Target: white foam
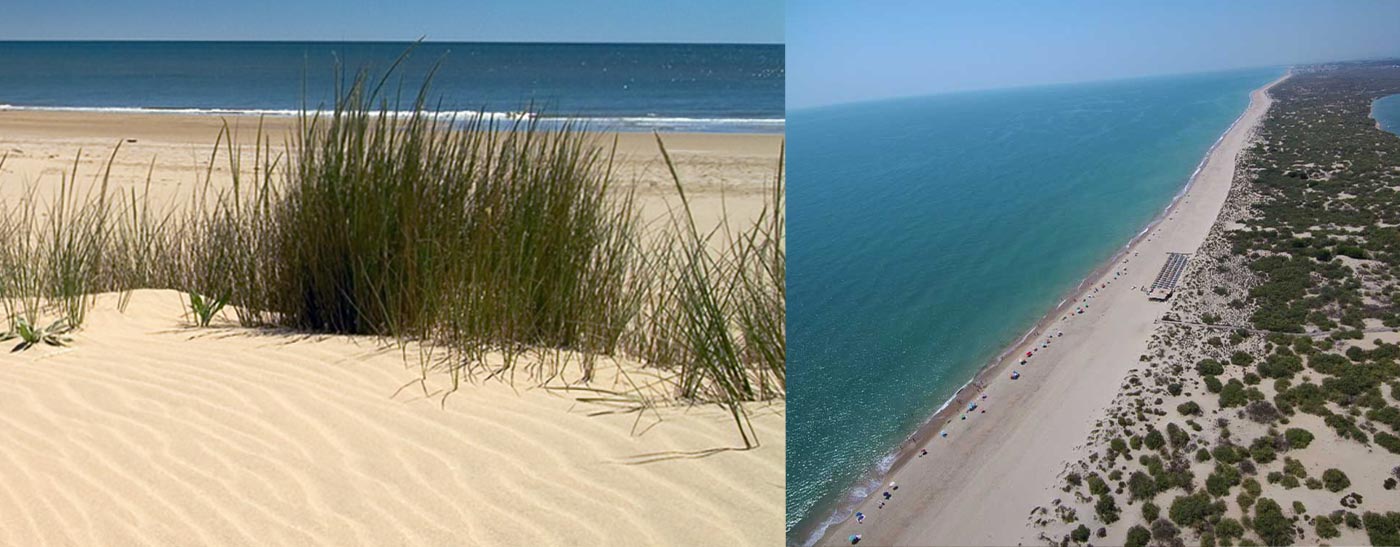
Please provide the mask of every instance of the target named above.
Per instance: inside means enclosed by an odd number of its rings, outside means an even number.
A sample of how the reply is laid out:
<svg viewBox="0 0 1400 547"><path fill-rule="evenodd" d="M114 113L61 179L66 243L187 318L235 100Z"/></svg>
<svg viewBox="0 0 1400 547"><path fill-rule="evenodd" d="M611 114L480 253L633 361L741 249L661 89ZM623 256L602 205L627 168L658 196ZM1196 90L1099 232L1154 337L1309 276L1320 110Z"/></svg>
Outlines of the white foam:
<svg viewBox="0 0 1400 547"><path fill-rule="evenodd" d="M491 120L510 120L535 119L561 122L568 121L582 122L590 125L653 128L685 127L696 128L712 128L725 127L758 128L765 130L782 130L785 126L785 118L718 118L639 116L601 117L568 117L542 116L529 112L493 112L474 110L447 110L424 112L429 116L440 119L473 120L479 118ZM0 103L0 111L69 112L200 115L217 116L253 116L290 117L299 115L302 111L297 109L176 108L118 107L39 106L18 106ZM407 117L415 114L412 110L392 111L395 116ZM308 114L331 114L326 110L309 110Z"/></svg>

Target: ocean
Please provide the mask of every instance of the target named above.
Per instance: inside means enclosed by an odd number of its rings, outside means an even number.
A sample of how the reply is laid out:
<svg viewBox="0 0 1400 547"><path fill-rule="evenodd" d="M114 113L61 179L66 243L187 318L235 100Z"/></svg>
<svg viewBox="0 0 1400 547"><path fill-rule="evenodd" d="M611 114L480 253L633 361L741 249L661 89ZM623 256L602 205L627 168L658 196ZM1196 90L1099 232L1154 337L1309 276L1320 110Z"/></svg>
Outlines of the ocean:
<svg viewBox="0 0 1400 547"><path fill-rule="evenodd" d="M1380 127L1384 130L1400 137L1400 94L1380 98L1373 102L1372 113L1372 117L1377 120Z"/></svg>
<svg viewBox="0 0 1400 547"><path fill-rule="evenodd" d="M420 43L386 88L401 93L407 105L434 64L441 63L431 83L434 108L449 111L480 111L503 115L533 108L546 115L585 118L592 127L630 131L774 132L784 131L784 46L778 45L570 44L456 43ZM34 109L291 114L306 104L310 108L334 103L337 62L351 71L364 67L382 73L409 47L410 43L254 42L0 42L0 109Z"/></svg>
<svg viewBox="0 0 1400 547"><path fill-rule="evenodd" d="M1179 194L1209 149L1248 105L1248 93L1283 74L1279 68L953 94L796 110L789 118L789 211L789 393L787 421L787 521L789 544L806 544L841 510L867 491L892 462L891 451L1003 349L1023 335L1087 275L1130 241Z"/></svg>

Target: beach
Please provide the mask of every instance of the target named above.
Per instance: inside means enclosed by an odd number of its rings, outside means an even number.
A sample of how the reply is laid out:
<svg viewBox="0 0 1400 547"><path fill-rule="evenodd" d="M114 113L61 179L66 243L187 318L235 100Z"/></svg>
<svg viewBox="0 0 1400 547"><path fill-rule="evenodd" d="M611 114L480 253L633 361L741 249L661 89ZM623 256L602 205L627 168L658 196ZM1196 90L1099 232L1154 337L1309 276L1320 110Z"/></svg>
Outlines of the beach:
<svg viewBox="0 0 1400 547"><path fill-rule="evenodd" d="M598 393L565 390L580 385L576 370L545 383L476 379L449 395L447 375L420 372L420 347L388 345L373 337L310 334L237 327L230 314L207 329L192 328L180 292L138 289L124 307L116 294L102 294L70 347L38 346L0 359L0 544L621 545L772 545L782 541L785 403L752 404L748 409L761 446L747 451L724 408L667 402L640 412L635 406L589 400ZM112 158L109 187L115 194L146 193L153 207L178 211L210 175L210 188L228 188L226 157L210 158L224 117L201 115L0 110L0 200L16 200L30 191L42 202L53 199L62 177L76 166L80 185L97 182ZM778 165L783 135L662 133L701 229L754 222ZM651 133L616 134L619 190L635 191L644 221L659 230L679 201ZM629 381L657 374L623 358L602 358L590 389L625 391ZM260 119L239 115L226 119L247 154ZM295 117L267 117L261 121L273 147L282 146Z"/></svg>
<svg viewBox="0 0 1400 547"><path fill-rule="evenodd" d="M1235 172L1235 160L1269 105L1266 86L1253 92L1248 108L1213 147L1186 189L1163 215L1108 264L1101 267L1020 342L1010 348L903 445L883 482L843 521L827 530L818 543L830 545L848 544L847 537L859 533L862 545L1010 545L1042 542L1030 521L1031 511L1055 499L1064 465L1081 457L1087 437L1117 394L1127 372L1136 366L1168 305L1148 300L1141 288L1151 284L1170 253L1193 253L1201 246L1225 203ZM863 524L853 517L856 510L865 516ZM1030 352L1025 366L1018 362ZM1008 378L1014 369L1020 379Z"/></svg>

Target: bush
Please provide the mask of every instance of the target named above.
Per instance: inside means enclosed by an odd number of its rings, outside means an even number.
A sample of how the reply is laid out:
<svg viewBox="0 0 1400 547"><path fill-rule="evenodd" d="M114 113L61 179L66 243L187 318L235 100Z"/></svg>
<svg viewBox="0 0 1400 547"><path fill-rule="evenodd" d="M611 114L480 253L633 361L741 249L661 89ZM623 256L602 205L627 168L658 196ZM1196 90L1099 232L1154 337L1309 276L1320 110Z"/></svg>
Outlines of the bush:
<svg viewBox="0 0 1400 547"><path fill-rule="evenodd" d="M1259 437L1252 442L1249 451L1250 456L1257 464L1266 464L1276 460L1276 452L1271 438L1267 437Z"/></svg>
<svg viewBox="0 0 1400 547"><path fill-rule="evenodd" d="M1268 424L1279 420L1281 416L1277 408L1272 404L1266 401L1260 401L1256 400L1249 403L1246 407L1246 415L1252 420L1258 423Z"/></svg>
<svg viewBox="0 0 1400 547"><path fill-rule="evenodd" d="M1169 423L1167 427L1167 433L1171 446L1176 449L1183 449L1189 442L1189 435L1180 426L1175 423Z"/></svg>
<svg viewBox="0 0 1400 547"><path fill-rule="evenodd" d="M1219 361L1212 359L1203 359L1196 364L1196 371L1203 376L1214 376L1222 374L1224 371L1223 365Z"/></svg>
<svg viewBox="0 0 1400 547"><path fill-rule="evenodd" d="M1088 527L1081 523L1078 527L1073 530L1070 535L1071 539L1077 543L1084 543L1091 537L1091 531Z"/></svg>
<svg viewBox="0 0 1400 547"><path fill-rule="evenodd" d="M1177 410L1180 414L1189 416L1194 415L1201 415L1201 409L1199 404L1193 401L1188 401L1177 406Z"/></svg>
<svg viewBox="0 0 1400 547"><path fill-rule="evenodd" d="M1113 497L1107 493L1099 496L1098 500L1095 505L1096 513L1101 521L1105 524L1112 524L1118 520L1120 511Z"/></svg>
<svg viewBox="0 0 1400 547"><path fill-rule="evenodd" d="M1146 473L1142 471L1134 471L1127 481L1127 485L1131 500L1140 500L1151 499L1157 492L1156 481ZM1149 518L1148 521L1154 520Z"/></svg>
<svg viewBox="0 0 1400 547"><path fill-rule="evenodd" d="M1230 488L1240 484L1241 480L1240 472L1234 467L1221 463L1217 463L1214 470L1206 479L1206 489L1212 496L1219 497L1227 496Z"/></svg>
<svg viewBox="0 0 1400 547"><path fill-rule="evenodd" d="M1229 357L1232 364L1243 367L1252 364L1255 360L1253 356L1243 351L1236 351Z"/></svg>
<svg viewBox="0 0 1400 547"><path fill-rule="evenodd" d="M1217 522L1214 528L1216 535L1221 538L1232 538L1237 539L1243 537L1245 530L1238 520L1228 517L1224 517Z"/></svg>
<svg viewBox="0 0 1400 547"><path fill-rule="evenodd" d="M1223 408L1242 406L1248 402L1244 384L1236 379L1232 379L1222 387L1220 393L1219 402L1219 406Z"/></svg>
<svg viewBox="0 0 1400 547"><path fill-rule="evenodd" d="M1284 515L1280 506L1274 501L1268 498L1260 498L1254 505L1254 517L1252 521L1254 530L1265 543L1270 546L1282 546L1291 545L1294 538L1294 531L1291 521Z"/></svg>
<svg viewBox="0 0 1400 547"><path fill-rule="evenodd" d="M1218 377L1212 376L1208 376L1204 378L1204 383L1207 389L1210 393L1220 393L1222 390L1222 384Z"/></svg>
<svg viewBox="0 0 1400 547"><path fill-rule="evenodd" d="M1351 485L1349 478L1341 470L1334 468L1329 468L1323 472L1322 477L1323 484L1328 491L1335 493L1339 492Z"/></svg>
<svg viewBox="0 0 1400 547"><path fill-rule="evenodd" d="M1151 532L1152 538L1164 544L1170 543L1179 536L1179 530L1171 522L1165 519L1158 519L1151 524L1152 528Z"/></svg>
<svg viewBox="0 0 1400 547"><path fill-rule="evenodd" d="M1383 431L1377 431L1373 437L1376 443L1392 453L1400 454L1400 438Z"/></svg>
<svg viewBox="0 0 1400 547"><path fill-rule="evenodd" d="M1296 373L1303 370L1303 362L1301 358L1295 355L1288 355L1272 354L1259 364L1257 369L1260 376L1268 378L1290 378Z"/></svg>
<svg viewBox="0 0 1400 547"><path fill-rule="evenodd" d="M1382 545L1391 546L1400 545L1400 513L1388 512L1383 515L1378 513L1366 512L1362 518L1370 543L1378 546Z"/></svg>
<svg viewBox="0 0 1400 547"><path fill-rule="evenodd" d="M1298 428L1290 428L1285 431L1284 435L1291 449L1300 449L1307 448L1315 437L1309 430Z"/></svg>
<svg viewBox="0 0 1400 547"><path fill-rule="evenodd" d="M1165 439L1159 430L1151 429L1145 437L1144 441L1147 448L1154 451L1162 448L1165 444Z"/></svg>
<svg viewBox="0 0 1400 547"><path fill-rule="evenodd" d="M1089 490L1091 494L1096 496L1105 494L1109 491L1109 487L1097 473L1092 473L1087 478L1087 482L1089 486Z"/></svg>
<svg viewBox="0 0 1400 547"><path fill-rule="evenodd" d="M1150 543L1152 536L1148 529L1140 525L1134 525L1128 531L1125 543L1125 547L1145 547Z"/></svg>
<svg viewBox="0 0 1400 547"><path fill-rule="evenodd" d="M1204 521L1217 512L1217 508L1209 495L1205 492L1199 492L1194 494L1178 496L1174 499L1169 510L1169 515L1172 521L1183 527L1190 527Z"/></svg>
<svg viewBox="0 0 1400 547"><path fill-rule="evenodd" d="M1151 502L1145 502L1142 507L1142 514L1144 522L1151 522L1160 517L1160 508Z"/></svg>
<svg viewBox="0 0 1400 547"><path fill-rule="evenodd" d="M1243 459L1243 449L1230 444L1220 444L1213 449L1212 454L1217 461L1229 464L1233 464L1237 463Z"/></svg>
<svg viewBox="0 0 1400 547"><path fill-rule="evenodd" d="M1315 532L1320 539L1332 539L1340 536L1340 533L1335 524L1328 518L1319 516L1315 520Z"/></svg>

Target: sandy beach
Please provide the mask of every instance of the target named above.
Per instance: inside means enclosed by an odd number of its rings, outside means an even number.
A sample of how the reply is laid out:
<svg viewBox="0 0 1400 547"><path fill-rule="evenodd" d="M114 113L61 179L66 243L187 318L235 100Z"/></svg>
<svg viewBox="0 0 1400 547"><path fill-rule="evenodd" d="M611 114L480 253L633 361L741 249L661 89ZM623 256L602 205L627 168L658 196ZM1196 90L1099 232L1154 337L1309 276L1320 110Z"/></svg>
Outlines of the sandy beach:
<svg viewBox="0 0 1400 547"><path fill-rule="evenodd" d="M447 378L430 373L421 386L417 351L384 346L372 337L320 336L238 328L227 317L208 329L191 329L179 292L142 289L122 312L116 294L101 295L70 348L43 346L0 357L0 544L539 545L776 545L782 540L784 481L784 403L756 404L749 410L762 446L745 451L729 413L715 406L666 405L640 414L625 407L581 401L582 394L524 382L483 381L465 386L444 401ZM212 116L0 111L0 199L16 199L29 187L46 200L81 149L79 178L98 175L118 141L123 145L111 169L114 192L144 189L149 172L152 203L175 208L201 183L221 121ZM762 209L763 190L776 171L782 135L665 134L701 225L746 224ZM619 179L633 184L647 219L663 219L676 198L651 134L619 135ZM622 390L622 373L649 375L634 363L604 360L593 387ZM269 118L264 123L277 145L293 118ZM250 145L257 118L229 119ZM219 158L213 167L215 185L227 170Z"/></svg>
<svg viewBox="0 0 1400 547"><path fill-rule="evenodd" d="M0 198L12 199L22 194L25 182L42 181L54 182L72 167L80 150L79 178L99 175L116 145L122 145L114 163L112 183L117 190L143 189L148 171L151 175L151 203L156 206L187 198L208 170L213 146L225 121L244 148L250 150L260 125L275 147L285 144L284 135L297 125L294 117L215 116L211 115L99 113L85 112L0 110L0 156L6 156L4 185L0 185ZM690 194L694 195L692 205L701 223L717 222L726 212L735 227L748 223L762 208L762 196L775 174L784 138L781 134L662 133L662 137ZM665 221L670 206L676 203L674 185L661 157L654 136L648 132L597 135L598 143L609 146L617 138L616 174L619 181L634 183L643 215L649 221ZM227 161L222 152L212 165L215 184L227 181ZM40 194L57 184L39 184Z"/></svg>
<svg viewBox="0 0 1400 547"><path fill-rule="evenodd" d="M1009 349L1001 361L990 366L944 410L902 446L898 459L882 485L855 509L865 516L864 523L851 516L826 531L819 544L846 545L848 536L861 534L861 545L1010 545L1043 543L1028 517L1033 509L1055 499L1063 466L1083 455L1085 439L1113 401L1127 372L1135 366L1169 305L1150 301L1141 288L1151 284L1170 253L1193 253L1204 243L1226 200L1235 172L1235 162L1270 103L1266 90L1278 81L1253 92L1247 109L1211 151L1188 189L1150 229L1110 264L1098 269L1079 292L1049 314L1025 341ZM1032 354L1025 365L1018 364L1028 351ZM1020 379L1008 378L1014 369Z"/></svg>

